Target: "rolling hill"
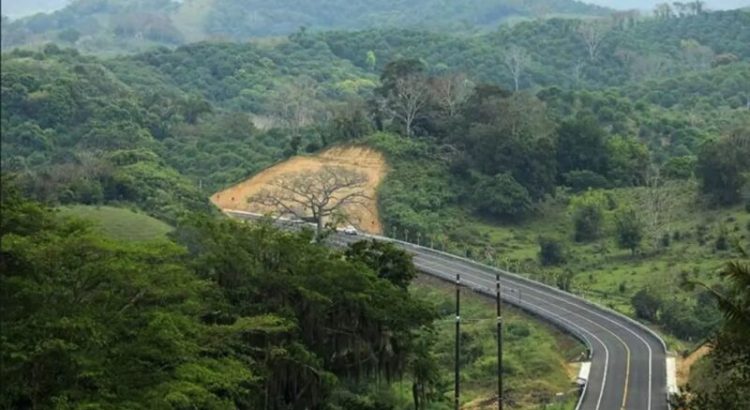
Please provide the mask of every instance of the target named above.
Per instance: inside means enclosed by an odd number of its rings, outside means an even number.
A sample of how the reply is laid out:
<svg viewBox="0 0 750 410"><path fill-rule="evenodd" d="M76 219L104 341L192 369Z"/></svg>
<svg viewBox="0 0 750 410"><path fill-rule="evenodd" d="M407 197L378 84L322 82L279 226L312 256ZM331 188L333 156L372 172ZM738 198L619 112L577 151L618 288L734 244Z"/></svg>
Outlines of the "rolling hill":
<svg viewBox="0 0 750 410"><path fill-rule="evenodd" d="M137 50L156 45L173 45L209 39L226 39L242 41L255 37L284 36L306 27L317 31L334 29L355 30L374 28L428 28L433 31L446 29L463 31L494 27L508 21L546 16L574 16L606 15L608 9L572 0L538 0L521 2L510 0L468 0L461 2L446 2L442 0L425 0L413 1L391 0L375 2L366 1L320 0L313 1L295 0L272 1L264 0L241 1L237 0L141 1L105 0L101 1L77 0L62 9L49 14L39 14L13 21L3 19L3 48L57 42L72 45L87 51Z"/></svg>

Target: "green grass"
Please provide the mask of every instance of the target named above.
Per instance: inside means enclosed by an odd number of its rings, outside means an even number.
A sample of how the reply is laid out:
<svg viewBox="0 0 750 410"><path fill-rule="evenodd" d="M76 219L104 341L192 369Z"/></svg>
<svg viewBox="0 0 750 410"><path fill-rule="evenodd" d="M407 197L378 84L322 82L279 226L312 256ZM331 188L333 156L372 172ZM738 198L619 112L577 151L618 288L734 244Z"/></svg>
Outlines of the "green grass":
<svg viewBox="0 0 750 410"><path fill-rule="evenodd" d="M573 228L567 205L570 196L562 195L542 205L538 213L527 220L513 224L503 224L468 216L464 229L477 232L482 239L483 244L471 248L473 257L486 263L509 268L538 280L553 284L555 275L567 269L575 272L573 292L630 315L635 315L629 299L641 288L652 287L668 297L686 297L687 293L679 286L685 277L714 284L718 279L716 273L727 261L740 256L731 244L729 250L716 250L716 240L722 231L726 232L731 243L737 242L747 248L750 244L750 214L742 206L714 209L700 202L694 182L679 182L671 185L667 190L670 201L668 222L645 236L641 248L636 255L618 247L615 238L613 210L607 212L604 230L600 239L589 243L576 243L573 239ZM564 244L568 255L566 264L558 267L542 267L538 261L538 240L540 236L556 238ZM647 193L646 188L623 188L607 191L617 208L629 206L639 209L643 218L649 218L644 204ZM671 348L678 350L689 348L691 344L668 336ZM668 232L672 240L668 247L660 246L658 239ZM453 243L451 251L463 254L462 244ZM701 228L705 232L703 240L698 239ZM679 239L674 239L675 232L679 234Z"/></svg>
<svg viewBox="0 0 750 410"><path fill-rule="evenodd" d="M95 206L76 205L58 208L62 217L74 217L84 219L93 222L98 230L110 238L129 241L145 241L162 239L173 229L170 225L144 214L127 209L108 206Z"/></svg>
<svg viewBox="0 0 750 410"><path fill-rule="evenodd" d="M574 230L569 205L577 196L560 188L555 196L540 204L535 213L520 221L497 221L482 219L472 213L464 183L455 178L446 164L434 159L440 157L427 142L417 140L405 140L383 133L370 136L366 144L385 152L391 169L379 190L379 207L388 233L403 239L407 230L411 233L409 240L415 241L415 232L422 233L420 242L491 265L503 267L554 286L561 275L573 274L570 291L634 317L631 299L639 290L649 288L657 294L663 306L655 329L664 333L670 348L679 351L689 349L710 334L710 325L719 317L716 309L706 304L700 290L688 291L681 286L688 279L713 284L720 280L716 273L727 261L741 257L734 246L721 250L715 246L720 233L725 232L730 243L736 241L750 249L750 214L743 206L713 208L705 204L696 181L668 181L659 191L665 218L658 224L649 223L640 248L634 256L630 250L620 248L616 242L615 215L619 209L632 208L648 223L652 217L650 202L654 192L645 187L620 188L605 191L607 207L602 232L598 239L587 243L574 242ZM542 266L538 259L540 236L554 238L562 244L567 258L562 266ZM669 246L661 246L660 240L666 232L670 238ZM669 315L662 315L668 306ZM687 340L678 340L678 334Z"/></svg>
<svg viewBox="0 0 750 410"><path fill-rule="evenodd" d="M580 359L584 348L580 343L556 329L506 306L504 313L504 370L506 395L515 405L511 408L522 409L537 409L556 401L555 396L558 392L565 393L565 403L574 403L578 396L567 368L569 362ZM461 404L489 401L496 396L496 320L494 301L464 289L462 293L462 368L461 372L462 386ZM438 362L445 375L447 389L445 406L435 406L435 410L451 408L454 355L455 324L454 317L454 287L436 279L422 278L412 285L412 292L435 303L442 316L436 324L438 334L437 351ZM572 409L574 405L564 405L559 409Z"/></svg>

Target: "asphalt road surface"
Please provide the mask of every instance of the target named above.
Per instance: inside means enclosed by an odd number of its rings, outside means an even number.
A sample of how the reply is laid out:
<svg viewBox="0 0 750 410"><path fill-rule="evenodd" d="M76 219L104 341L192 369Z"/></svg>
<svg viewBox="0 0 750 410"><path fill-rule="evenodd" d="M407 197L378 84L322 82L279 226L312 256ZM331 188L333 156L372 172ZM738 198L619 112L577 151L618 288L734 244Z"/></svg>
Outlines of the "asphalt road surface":
<svg viewBox="0 0 750 410"><path fill-rule="evenodd" d="M583 341L589 349L591 365L589 379L577 408L583 410L668 410L665 344L657 335L635 321L573 295L534 281L462 258L427 248L376 236L337 234L331 241L344 244L369 238L394 242L414 255L414 263L421 272L449 281L455 281L456 274L460 274L462 285L494 298L496 274L500 274L501 292L504 302L509 303L557 325ZM253 218L250 214L229 211L229 215L247 219Z"/></svg>

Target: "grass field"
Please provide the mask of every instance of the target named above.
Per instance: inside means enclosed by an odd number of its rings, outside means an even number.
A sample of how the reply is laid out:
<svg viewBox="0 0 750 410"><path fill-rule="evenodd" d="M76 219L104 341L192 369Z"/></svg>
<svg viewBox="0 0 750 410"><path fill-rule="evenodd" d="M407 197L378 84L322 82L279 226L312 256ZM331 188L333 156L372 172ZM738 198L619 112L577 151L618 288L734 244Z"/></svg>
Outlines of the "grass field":
<svg viewBox="0 0 750 410"><path fill-rule="evenodd" d="M127 209L108 206L94 206L77 205L58 208L62 217L74 217L92 221L100 231L110 238L131 241L146 241L164 238L173 228L168 224L144 214Z"/></svg>
<svg viewBox="0 0 750 410"><path fill-rule="evenodd" d="M572 381L576 374L570 362L580 360L584 347L577 341L558 330L506 306L504 310L504 359L505 393L510 409L541 409L545 405L556 404L558 409L572 409L578 394ZM496 318L494 301L467 290L462 290L461 378L462 382L461 404L463 409L496 409ZM412 292L435 303L443 317L437 321L437 357L439 365L445 375L446 395L448 399L444 406L436 406L435 409L451 409L454 356L455 322L454 317L454 289L452 285L427 277L422 277L412 285ZM565 395L561 402L556 398L557 392Z"/></svg>

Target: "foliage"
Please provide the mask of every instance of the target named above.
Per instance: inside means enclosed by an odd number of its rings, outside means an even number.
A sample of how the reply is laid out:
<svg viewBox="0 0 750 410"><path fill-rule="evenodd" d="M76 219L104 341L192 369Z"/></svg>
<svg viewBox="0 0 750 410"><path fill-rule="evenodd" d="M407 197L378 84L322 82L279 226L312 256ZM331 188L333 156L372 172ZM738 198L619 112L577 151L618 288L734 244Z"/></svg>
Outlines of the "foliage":
<svg viewBox="0 0 750 410"><path fill-rule="evenodd" d="M558 142L559 146L557 157L559 172L563 174L573 171L581 171L585 170L602 175L609 169L604 132L599 126L595 118L588 117L563 122L558 129Z"/></svg>
<svg viewBox="0 0 750 410"><path fill-rule="evenodd" d="M539 254L538 254L540 263L544 266L560 265L566 262L565 250L562 243L558 240L541 236L539 239Z"/></svg>
<svg viewBox="0 0 750 410"><path fill-rule="evenodd" d="M644 235L644 225L636 210L632 209L622 209L617 212L615 216L617 239L618 245L631 251L634 255L636 251L640 246Z"/></svg>
<svg viewBox="0 0 750 410"><path fill-rule="evenodd" d="M473 196L473 203L481 214L498 218L512 218L525 215L532 209L532 201L526 189L522 186L509 173L504 173L491 177L480 177L481 181L475 185Z"/></svg>
<svg viewBox="0 0 750 410"><path fill-rule="evenodd" d="M218 307L216 289L208 281L197 278L183 262L184 250L164 240L146 245L130 244L103 239L79 221L60 221L54 218L50 210L21 198L10 182L4 179L2 186L2 249L0 253L0 279L2 283L2 377L4 388L0 400L5 407L50 407L62 403L92 406L138 407L142 402L167 407L189 402L200 408L221 408L250 402L258 391L260 373L247 358L230 354L232 345L238 346L243 335L273 333L285 329L287 325L277 317L269 316L227 318L224 323L207 323L201 318Z"/></svg>
<svg viewBox="0 0 750 410"><path fill-rule="evenodd" d="M750 308L748 308L750 275L750 270L746 261L732 261L727 263L720 274L730 287L726 292L711 291L712 296L716 299L724 319L718 333L712 341L713 349L699 364L698 370L692 373L688 393L674 400L675 407L680 410L704 409L708 410L723 409L741 409L750 404L750 364L750 350L745 342L750 335Z"/></svg>
<svg viewBox="0 0 750 410"><path fill-rule="evenodd" d="M602 191L589 191L584 196L576 197L570 206L574 228L574 239L578 242L584 242L596 239L600 236L604 219L604 212L606 199Z"/></svg>
<svg viewBox="0 0 750 410"><path fill-rule="evenodd" d="M635 293L631 299L631 301L637 317L651 321L656 321L663 302L653 289L648 288L644 288Z"/></svg>
<svg viewBox="0 0 750 410"><path fill-rule="evenodd" d="M504 391L508 403L512 401L519 408L535 409L548 404L558 391L565 391L570 382L563 368L553 363L578 360L583 347L568 337L533 320L515 309L505 309L503 313L504 333L503 372L505 376ZM482 296L472 292L462 291L461 298L462 323L461 328L461 353L462 361L461 400L462 404L496 397L496 325L494 305ZM440 314L440 318L435 327L434 363L438 367L440 380L438 393L443 395L443 400L432 405L438 410L447 410L454 407L451 398L455 330L454 289L441 283L420 280L415 283L411 292L434 302Z"/></svg>
<svg viewBox="0 0 750 410"><path fill-rule="evenodd" d="M742 199L740 191L746 181L743 173L749 169L750 165L747 160L750 155L750 135L748 129L741 129L735 134L718 141L710 141L705 144L698 157L697 172L701 179L703 192L710 196L713 202L720 205L730 205L738 202Z"/></svg>
<svg viewBox="0 0 750 410"><path fill-rule="evenodd" d="M361 241L350 245L345 254L348 259L354 262L361 262L377 273L379 277L387 280L399 287L406 289L417 274L416 270L412 261L412 255L396 247L392 243L373 241Z"/></svg>
<svg viewBox="0 0 750 410"><path fill-rule="evenodd" d="M438 0L422 0L406 3L394 0L380 2L329 0L304 1L300 0L265 1L218 0L209 4L177 3L164 0L146 1L103 0L95 2L80 0L72 2L60 10L49 14L38 14L18 20L3 23L3 48L53 40L72 29L93 38L80 39L78 46L89 51L110 51L114 49L142 49L151 45L171 45L183 43L187 40L197 41L221 38L242 41L252 37L275 37L289 35L295 41L303 43L310 41L310 34L305 27L312 27L316 30L413 27L454 30L488 29L508 20L534 18L541 8L558 14L603 15L607 9L570 0L546 0L528 4L505 0L501 2L482 0L466 5L448 7Z"/></svg>
<svg viewBox="0 0 750 410"><path fill-rule="evenodd" d="M4 388L0 401L6 407L50 407L62 403L132 408L156 405L161 407L232 408L258 408L285 409L295 405L337 406L334 390L346 390L346 381L396 378L411 374L425 389L432 389L433 373L419 364L430 358L432 342L419 342L436 316L431 307L403 290L415 269L405 253L391 249L386 261L363 261L311 243L308 233L284 233L266 224L255 226L195 214L180 224L173 235L177 242L164 239L143 244L106 239L79 220L56 218L49 209L21 197L14 184L3 178L0 265L2 315L2 377ZM395 286L396 269L401 275Z"/></svg>

